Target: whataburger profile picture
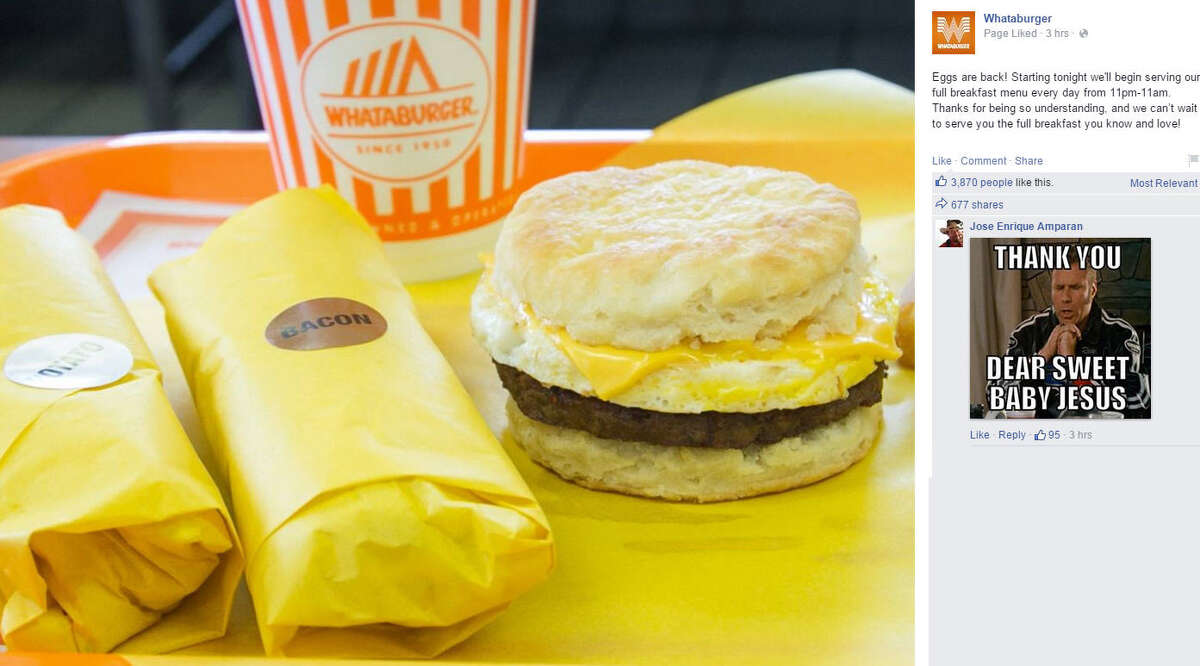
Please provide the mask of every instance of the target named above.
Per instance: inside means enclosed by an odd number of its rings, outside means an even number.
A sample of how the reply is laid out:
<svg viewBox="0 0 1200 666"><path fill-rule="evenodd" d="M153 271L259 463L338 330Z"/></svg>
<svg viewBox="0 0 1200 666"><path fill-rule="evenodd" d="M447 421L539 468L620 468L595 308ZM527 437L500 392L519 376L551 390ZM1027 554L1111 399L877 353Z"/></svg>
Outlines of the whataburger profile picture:
<svg viewBox="0 0 1200 666"><path fill-rule="evenodd" d="M436 176L466 156L480 136L489 112L491 77L484 54L472 36L437 23L418 21L378 21L335 31L309 48L300 65L301 96L313 136L331 156L361 176L393 183L413 182ZM408 155L414 159L396 159Z"/></svg>
<svg viewBox="0 0 1200 666"><path fill-rule="evenodd" d="M932 15L933 25L933 43L932 50L933 54L973 54L975 50L974 28L975 18L975 11L933 11Z"/></svg>

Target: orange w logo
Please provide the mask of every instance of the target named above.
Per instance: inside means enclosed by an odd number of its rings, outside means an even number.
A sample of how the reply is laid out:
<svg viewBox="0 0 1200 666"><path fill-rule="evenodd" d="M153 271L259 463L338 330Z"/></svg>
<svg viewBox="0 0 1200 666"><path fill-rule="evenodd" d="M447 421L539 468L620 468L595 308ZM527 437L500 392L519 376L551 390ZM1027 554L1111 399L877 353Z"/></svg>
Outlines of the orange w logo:
<svg viewBox="0 0 1200 666"><path fill-rule="evenodd" d="M353 59L348 65L341 96L350 97L364 97L409 94L414 70L419 70L428 88L419 92L431 92L440 90L440 86L417 40L414 36L409 41L409 47L405 55L398 80L394 86L392 84L399 55L405 40L398 40L390 45L382 72L377 80L376 76L383 49L372 51L367 58L365 71L359 81L359 70L362 64L362 58Z"/></svg>
<svg viewBox="0 0 1200 666"><path fill-rule="evenodd" d="M944 41L948 42L952 41L961 42L964 35L970 31L970 17L963 17L959 20L951 19L949 21L944 17L937 17L937 30L943 37Z"/></svg>

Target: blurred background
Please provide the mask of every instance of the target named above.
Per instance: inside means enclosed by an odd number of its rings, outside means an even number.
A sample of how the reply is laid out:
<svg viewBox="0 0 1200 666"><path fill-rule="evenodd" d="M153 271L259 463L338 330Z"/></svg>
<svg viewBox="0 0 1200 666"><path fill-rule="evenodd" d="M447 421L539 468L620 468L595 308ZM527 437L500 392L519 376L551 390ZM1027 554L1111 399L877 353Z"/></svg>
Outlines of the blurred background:
<svg viewBox="0 0 1200 666"><path fill-rule="evenodd" d="M790 74L830 68L857 68L911 89L913 81L913 4L883 0L845 0L841 2L794 0L540 0L537 10L529 122L532 128L649 128L725 93ZM163 129L257 129L261 127L233 0L45 0L22 2L0 2L0 135L101 135Z"/></svg>

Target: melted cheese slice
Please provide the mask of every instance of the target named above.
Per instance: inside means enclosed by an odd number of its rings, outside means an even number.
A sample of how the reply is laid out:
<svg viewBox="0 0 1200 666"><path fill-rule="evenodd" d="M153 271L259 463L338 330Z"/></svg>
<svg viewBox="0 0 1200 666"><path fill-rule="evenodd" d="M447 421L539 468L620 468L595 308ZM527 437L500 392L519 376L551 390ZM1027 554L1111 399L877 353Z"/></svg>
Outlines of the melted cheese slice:
<svg viewBox="0 0 1200 666"><path fill-rule="evenodd" d="M662 369L678 365L749 361L785 361L802 363L817 377L833 371L839 375L840 386L848 388L873 371L876 360L896 360L902 354L895 342L895 329L899 307L890 291L877 279L867 278L860 301L857 330L852 334L830 335L813 340L809 339L809 325L802 323L787 333L783 338L768 345L753 341L731 341L691 345L679 344L660 351L640 351L604 345L587 345L574 340L562 328L548 325L540 321L526 304L521 309L529 324L543 329L591 384L598 398L607 400L624 392L647 376Z"/></svg>

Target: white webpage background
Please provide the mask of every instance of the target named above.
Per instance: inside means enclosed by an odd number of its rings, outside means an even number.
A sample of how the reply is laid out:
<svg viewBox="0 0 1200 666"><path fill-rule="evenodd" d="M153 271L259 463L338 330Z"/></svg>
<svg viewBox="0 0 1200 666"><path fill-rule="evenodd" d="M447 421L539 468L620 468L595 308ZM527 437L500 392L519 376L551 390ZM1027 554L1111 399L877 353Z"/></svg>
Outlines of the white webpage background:
<svg viewBox="0 0 1200 666"><path fill-rule="evenodd" d="M932 154L1027 154L1046 159L1042 168L995 167L992 172L1187 171L1186 153L1200 153L1200 116L1185 117L1180 131L1134 130L1098 133L1043 130L1008 132L947 131L930 129L932 72L1112 70L1126 72L1200 72L1200 5L1189 2L1094 3L1053 1L970 5L916 1L916 195L918 291L918 479L932 478L928 487L918 483L918 617L917 660L943 666L999 664L1200 664L1200 533L1196 517L1200 504L1200 455L1195 384L1199 375L1195 338L1200 315L1194 301L1200 255L1200 196L1193 217L1046 219L1087 223L1085 236L1151 237L1154 256L1152 320L1154 335L1153 420L1085 424L1096 433L1095 445L1082 447L972 446L967 431L983 422L968 420L968 250L935 250L942 239L934 227ZM975 10L976 55L931 55L932 10ZM1070 40L983 39L983 13L1053 15L1049 28L1076 32ZM954 166L959 173L988 171ZM1031 430L1051 422L1030 422Z"/></svg>

